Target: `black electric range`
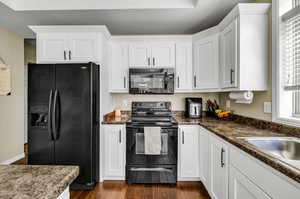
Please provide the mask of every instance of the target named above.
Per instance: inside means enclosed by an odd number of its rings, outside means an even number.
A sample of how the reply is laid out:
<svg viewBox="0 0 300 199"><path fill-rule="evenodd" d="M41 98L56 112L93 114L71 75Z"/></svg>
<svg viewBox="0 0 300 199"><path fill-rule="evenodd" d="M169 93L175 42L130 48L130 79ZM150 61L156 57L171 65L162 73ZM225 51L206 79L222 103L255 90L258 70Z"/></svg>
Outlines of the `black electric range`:
<svg viewBox="0 0 300 199"><path fill-rule="evenodd" d="M171 107L171 102L132 102L132 115L131 120L126 123L126 182L129 184L137 183L154 184L154 183L161 184L175 184L177 181L177 165L178 143L178 123L172 118ZM161 127L161 153L158 155L147 155L144 151L144 127Z"/></svg>

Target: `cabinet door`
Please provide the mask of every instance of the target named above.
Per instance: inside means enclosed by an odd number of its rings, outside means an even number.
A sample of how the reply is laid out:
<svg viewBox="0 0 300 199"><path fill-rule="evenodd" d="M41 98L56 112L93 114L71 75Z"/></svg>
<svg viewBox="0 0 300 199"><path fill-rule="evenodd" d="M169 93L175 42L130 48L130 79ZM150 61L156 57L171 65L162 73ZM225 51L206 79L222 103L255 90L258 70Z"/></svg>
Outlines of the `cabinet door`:
<svg viewBox="0 0 300 199"><path fill-rule="evenodd" d="M69 46L70 44L69 49L67 53L67 57L69 61L76 62L88 62L92 61L94 62L99 61L97 58L99 53L98 50L99 45L100 45L97 39L97 34L93 33L75 33L70 35Z"/></svg>
<svg viewBox="0 0 300 199"><path fill-rule="evenodd" d="M152 44L151 52L152 58L151 62L153 67L175 67L175 44L173 43L165 43L161 42L163 43L158 43Z"/></svg>
<svg viewBox="0 0 300 199"><path fill-rule="evenodd" d="M194 58L195 60L193 68L194 72L194 88L197 89L215 89L219 88L219 35L215 35L198 41L194 44Z"/></svg>
<svg viewBox="0 0 300 199"><path fill-rule="evenodd" d="M209 190L209 170L210 166L209 150L209 135L206 129L200 127L200 175L202 183L203 183L207 190Z"/></svg>
<svg viewBox="0 0 300 199"><path fill-rule="evenodd" d="M272 199L267 194L263 192L261 188L260 188L252 182L245 176L241 173L234 167L230 166L229 188L229 198L232 199Z"/></svg>
<svg viewBox="0 0 300 199"><path fill-rule="evenodd" d="M199 168L199 126L194 126L190 125L192 126L181 126L179 132L180 130L179 137L179 146L180 154L179 152L180 158L179 156L180 164L180 177L194 177L192 178L200 177Z"/></svg>
<svg viewBox="0 0 300 199"><path fill-rule="evenodd" d="M210 172L210 190L213 198L216 199L228 199L228 150L227 145L226 145L218 139L212 136L210 136L210 167L211 171Z"/></svg>
<svg viewBox="0 0 300 199"><path fill-rule="evenodd" d="M112 56L110 74L110 91L113 92L128 92L128 73L129 69L128 62L128 45L126 44L113 43L112 46Z"/></svg>
<svg viewBox="0 0 300 199"><path fill-rule="evenodd" d="M238 27L238 19L236 19L222 31L221 36L221 60L222 82L222 88L232 88L237 87L237 80L238 80L237 76L238 72L237 69L238 65L237 58L237 47L238 37L237 33Z"/></svg>
<svg viewBox="0 0 300 199"><path fill-rule="evenodd" d="M190 43L177 43L176 46L176 75L175 88L175 92L179 92L190 91L192 90L192 78L191 80L192 74L192 44Z"/></svg>
<svg viewBox="0 0 300 199"><path fill-rule="evenodd" d="M105 140L105 144L104 142L105 147L104 151L105 161L105 177L121 177L125 176L125 154L126 150L125 145L125 130L123 125L106 125L105 127L104 125Z"/></svg>
<svg viewBox="0 0 300 199"><path fill-rule="evenodd" d="M129 67L150 67L151 65L151 48L148 43L144 43L140 42L141 43L134 43L129 45Z"/></svg>
<svg viewBox="0 0 300 199"><path fill-rule="evenodd" d="M66 62L68 61L67 57L68 43L68 35L66 34L55 34L51 33L53 34L42 34L38 36L37 43L37 63L49 63Z"/></svg>

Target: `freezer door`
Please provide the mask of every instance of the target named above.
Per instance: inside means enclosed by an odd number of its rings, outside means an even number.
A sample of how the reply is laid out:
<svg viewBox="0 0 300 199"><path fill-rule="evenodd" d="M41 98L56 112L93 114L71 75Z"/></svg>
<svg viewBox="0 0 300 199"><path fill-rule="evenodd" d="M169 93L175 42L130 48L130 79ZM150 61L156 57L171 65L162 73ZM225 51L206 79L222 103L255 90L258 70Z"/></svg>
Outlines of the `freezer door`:
<svg viewBox="0 0 300 199"><path fill-rule="evenodd" d="M48 124L50 124L49 117L49 107L51 107L53 97L51 93L52 93L54 86L54 65L29 64L28 67L28 116L27 114L28 122L28 137L29 155L28 160L29 164L36 164L43 165L54 164L54 143L52 138L51 129Z"/></svg>
<svg viewBox="0 0 300 199"><path fill-rule="evenodd" d="M55 121L53 126L55 134L55 156L56 164L61 165L80 165L80 175L76 181L78 183L87 184L94 181L93 155L95 148L93 144L94 135L94 131L93 127L94 123L93 118L94 113L93 106L93 73L91 64L75 64L69 65L64 64L60 65L56 65L55 73L56 75L56 88L54 96L54 115L56 115Z"/></svg>

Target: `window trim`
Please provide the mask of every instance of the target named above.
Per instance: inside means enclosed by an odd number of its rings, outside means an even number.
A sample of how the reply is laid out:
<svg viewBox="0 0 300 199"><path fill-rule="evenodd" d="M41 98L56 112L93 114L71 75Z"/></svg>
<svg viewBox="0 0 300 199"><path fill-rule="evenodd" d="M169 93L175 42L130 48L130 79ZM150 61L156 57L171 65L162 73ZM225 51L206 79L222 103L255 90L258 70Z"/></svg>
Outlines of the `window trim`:
<svg viewBox="0 0 300 199"><path fill-rule="evenodd" d="M279 74L280 68L280 56L279 52L280 52L279 46L280 40L279 34L280 36L279 29L279 0L272 0L272 99L273 103L272 110L272 121L277 123L294 126L299 127L300 127L300 119L292 118L287 118L279 117L279 100L280 78Z"/></svg>

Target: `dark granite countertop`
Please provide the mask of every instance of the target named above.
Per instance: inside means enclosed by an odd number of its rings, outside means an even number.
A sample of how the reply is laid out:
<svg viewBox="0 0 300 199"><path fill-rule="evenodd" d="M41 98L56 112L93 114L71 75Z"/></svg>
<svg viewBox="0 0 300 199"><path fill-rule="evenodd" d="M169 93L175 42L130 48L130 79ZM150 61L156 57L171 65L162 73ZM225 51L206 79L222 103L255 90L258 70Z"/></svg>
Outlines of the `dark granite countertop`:
<svg viewBox="0 0 300 199"><path fill-rule="evenodd" d="M75 166L44 166L22 165L0 165L0 199L57 199L60 194L74 181L79 174L79 167Z"/></svg>
<svg viewBox="0 0 300 199"><path fill-rule="evenodd" d="M300 183L300 170L292 167L282 162L281 160L259 150L253 146L237 137L277 137L292 136L291 133L293 127L287 127L284 130L290 129L289 133L285 132L282 132L279 130L285 128L281 125L273 124L275 125L269 128L268 129L268 125L272 125L268 122L246 118L242 121L228 121L220 120L215 118L205 117L201 119L188 119L181 116L175 116L175 118L180 125L185 125L198 124L220 137L244 151L260 160L270 166ZM299 129L295 129L295 133L294 131L293 137L298 137ZM262 125L266 122L266 126ZM279 128L275 131L274 128ZM255 121L257 122L255 125Z"/></svg>
<svg viewBox="0 0 300 199"><path fill-rule="evenodd" d="M125 124L129 119L130 121L130 112L128 111L122 111L122 116L120 117L116 117L114 114L114 112L109 113L105 115L103 119L102 124Z"/></svg>
<svg viewBox="0 0 300 199"><path fill-rule="evenodd" d="M292 127L284 125L276 124L271 122L244 117L240 116L236 116L231 120L227 120L227 121L209 117L204 117L200 119L190 119L186 118L179 112L174 112L173 117L175 118L179 125L199 125L205 128L216 135L237 147L242 150L258 159L282 173L300 183L300 170L299 170L284 163L281 160L259 150L253 146L242 140L238 139L238 137L280 137L289 136L296 137L300 138L300 128ZM104 124L117 124L113 117L109 117L104 119ZM118 124L124 124L130 119L129 115L126 120L118 121Z"/></svg>

